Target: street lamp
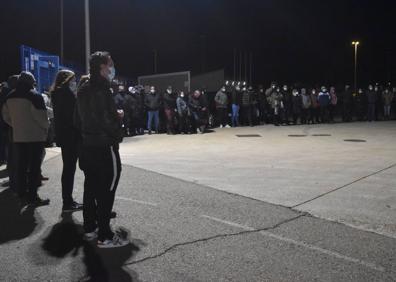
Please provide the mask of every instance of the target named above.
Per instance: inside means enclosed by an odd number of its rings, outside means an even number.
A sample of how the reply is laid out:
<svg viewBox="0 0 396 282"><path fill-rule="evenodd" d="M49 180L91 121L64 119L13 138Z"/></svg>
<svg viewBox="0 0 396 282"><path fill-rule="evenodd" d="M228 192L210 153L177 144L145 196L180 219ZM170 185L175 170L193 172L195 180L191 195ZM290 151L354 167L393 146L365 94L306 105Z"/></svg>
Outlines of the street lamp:
<svg viewBox="0 0 396 282"><path fill-rule="evenodd" d="M360 43L359 41L353 41L352 44L354 47L354 85L355 95L357 92L357 57L358 47Z"/></svg>

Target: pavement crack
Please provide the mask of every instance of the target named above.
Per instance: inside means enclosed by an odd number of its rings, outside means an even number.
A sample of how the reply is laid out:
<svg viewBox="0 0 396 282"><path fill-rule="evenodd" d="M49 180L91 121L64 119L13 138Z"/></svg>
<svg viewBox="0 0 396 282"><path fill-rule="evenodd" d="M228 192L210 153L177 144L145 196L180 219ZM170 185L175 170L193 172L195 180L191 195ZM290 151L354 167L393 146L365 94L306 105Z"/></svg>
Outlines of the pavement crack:
<svg viewBox="0 0 396 282"><path fill-rule="evenodd" d="M291 207L290 208L294 210L294 209L298 207L306 204L316 200L325 196L332 193L347 187L360 181L390 169L394 167L396 167L396 163L380 170L374 172L365 176L359 178L353 181L341 186L331 190L325 193L319 195L315 197L298 204Z"/></svg>
<svg viewBox="0 0 396 282"><path fill-rule="evenodd" d="M259 233L259 232L273 230L285 224L289 223L307 215L306 213L302 213L297 216L284 220L278 223L271 226L259 229L250 230L246 230L238 232L232 233L220 234L212 236L191 241L180 243L175 244L167 248L163 251L155 255L146 257L139 260L134 261L125 263L124 266L135 265L149 260L153 260L163 256L172 251L180 247L192 245L199 243L206 242L217 239L221 238L225 238L239 236L248 234Z"/></svg>

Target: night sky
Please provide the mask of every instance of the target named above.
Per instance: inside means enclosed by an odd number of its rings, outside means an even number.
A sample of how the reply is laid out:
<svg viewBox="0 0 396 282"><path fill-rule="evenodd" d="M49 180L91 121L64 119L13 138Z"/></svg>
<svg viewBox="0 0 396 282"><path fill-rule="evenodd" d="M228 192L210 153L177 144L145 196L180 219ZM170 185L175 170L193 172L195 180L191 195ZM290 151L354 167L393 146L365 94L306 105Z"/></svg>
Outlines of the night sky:
<svg viewBox="0 0 396 282"><path fill-rule="evenodd" d="M225 67L229 78L233 77L233 49L254 53L254 70L253 79L255 84L268 83L273 80L289 83L297 82L310 84L317 83L335 84L352 83L353 73L353 49L350 41L357 39L361 42L359 49L359 78L364 86L373 81L383 82L392 80L396 82L396 11L394 0L336 0L332 1L306 0L263 0L258 1L206 0L91 0L91 50L109 50L115 61L118 74L133 78L137 75L153 74L153 49L158 51L158 73L192 70L192 75ZM8 75L19 72L19 45L23 44L52 53L60 53L60 0L2 0L0 19L1 27L0 80L4 80ZM65 0L65 59L84 65L84 0Z"/></svg>

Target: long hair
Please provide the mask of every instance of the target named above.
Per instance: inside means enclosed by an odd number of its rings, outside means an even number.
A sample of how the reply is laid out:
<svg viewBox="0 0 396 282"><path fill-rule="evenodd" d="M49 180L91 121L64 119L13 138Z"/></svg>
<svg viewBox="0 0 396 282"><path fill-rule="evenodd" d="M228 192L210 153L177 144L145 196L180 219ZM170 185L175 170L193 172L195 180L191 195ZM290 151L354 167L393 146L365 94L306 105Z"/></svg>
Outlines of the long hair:
<svg viewBox="0 0 396 282"><path fill-rule="evenodd" d="M60 70L57 74L53 85L51 87L50 92L52 92L65 86L66 85L68 85L71 80L75 77L75 73L73 71L67 70Z"/></svg>

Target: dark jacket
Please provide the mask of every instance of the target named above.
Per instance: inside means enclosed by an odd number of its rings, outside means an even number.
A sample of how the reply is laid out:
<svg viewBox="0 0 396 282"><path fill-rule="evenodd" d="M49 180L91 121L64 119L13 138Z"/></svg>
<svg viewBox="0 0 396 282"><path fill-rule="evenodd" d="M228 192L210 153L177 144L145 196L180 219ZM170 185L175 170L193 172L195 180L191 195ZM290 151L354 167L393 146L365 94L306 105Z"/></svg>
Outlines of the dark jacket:
<svg viewBox="0 0 396 282"><path fill-rule="evenodd" d="M148 111L158 111L162 104L162 98L160 94L156 92L157 93L152 93L146 94L145 99L145 105Z"/></svg>
<svg viewBox="0 0 396 282"><path fill-rule="evenodd" d="M319 104L321 107L325 107L329 105L331 100L330 94L327 92L320 92L318 96L318 100Z"/></svg>
<svg viewBox="0 0 396 282"><path fill-rule="evenodd" d="M163 97L163 101L164 107L165 109L169 109L173 110L177 108L176 103L177 95L174 93L168 94L170 93L166 92Z"/></svg>
<svg viewBox="0 0 396 282"><path fill-rule="evenodd" d="M92 78L92 77L80 87L78 91L76 109L74 119L75 126L80 129L82 135L83 145L97 147L117 146L122 140L123 133L120 120L117 113L117 109L114 101L112 97L112 93L110 89L110 83L103 78Z"/></svg>
<svg viewBox="0 0 396 282"><path fill-rule="evenodd" d="M237 105L241 105L242 103L242 93L241 91L237 91L235 88L232 92L231 98L232 102L232 104Z"/></svg>
<svg viewBox="0 0 396 282"><path fill-rule="evenodd" d="M137 93L131 94L133 93L129 94L128 93L128 98L126 99L126 103L125 107L128 109L128 113L136 117L143 115L144 111L144 104L143 97L141 94Z"/></svg>
<svg viewBox="0 0 396 282"><path fill-rule="evenodd" d="M375 104L377 100L377 94L373 89L372 91L368 90L366 93L367 100L368 104Z"/></svg>
<svg viewBox="0 0 396 282"><path fill-rule="evenodd" d="M53 90L51 95L54 113L54 120L56 141L57 145L61 147L65 145L74 145L80 141L80 134L78 130L74 125L73 118L76 102L76 96L67 86Z"/></svg>
<svg viewBox="0 0 396 282"><path fill-rule="evenodd" d="M249 106L253 103L252 102L251 92L247 91L244 91L242 94L242 106Z"/></svg>
<svg viewBox="0 0 396 282"><path fill-rule="evenodd" d="M293 94L292 99L292 108L293 114L300 114L302 109L302 96L299 94L295 96Z"/></svg>
<svg viewBox="0 0 396 282"><path fill-rule="evenodd" d="M188 105L192 112L195 112L200 111L204 108L206 108L207 111L208 109L208 103L206 97L202 94L197 98L195 98L194 95L190 95Z"/></svg>
<svg viewBox="0 0 396 282"><path fill-rule="evenodd" d="M125 110L126 96L127 94L124 92L121 92L117 93L114 97L114 99L117 109L120 109Z"/></svg>

